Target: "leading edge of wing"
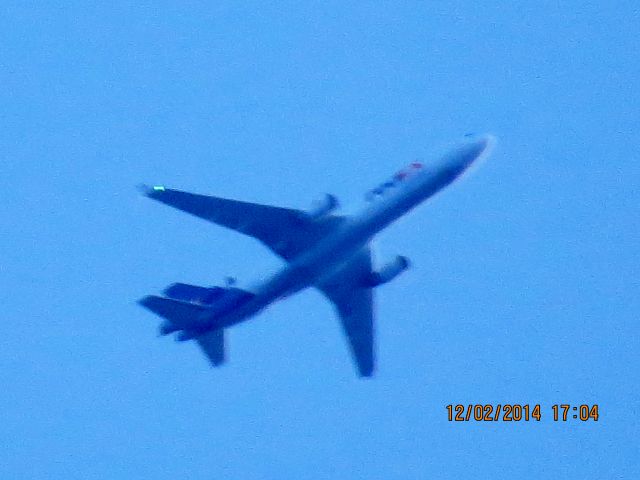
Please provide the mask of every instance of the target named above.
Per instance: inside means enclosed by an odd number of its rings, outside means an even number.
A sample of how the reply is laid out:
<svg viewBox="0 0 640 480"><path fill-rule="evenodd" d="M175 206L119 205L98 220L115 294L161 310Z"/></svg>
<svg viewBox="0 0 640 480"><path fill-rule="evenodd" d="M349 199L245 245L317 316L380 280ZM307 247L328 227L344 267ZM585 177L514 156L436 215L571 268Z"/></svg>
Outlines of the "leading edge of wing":
<svg viewBox="0 0 640 480"><path fill-rule="evenodd" d="M163 186L148 187L143 185L140 190L150 198L198 217L255 238L286 260L290 260L342 223L342 217L332 216L319 220L310 219L306 213L300 210L259 204L191 193L167 188Z"/></svg>

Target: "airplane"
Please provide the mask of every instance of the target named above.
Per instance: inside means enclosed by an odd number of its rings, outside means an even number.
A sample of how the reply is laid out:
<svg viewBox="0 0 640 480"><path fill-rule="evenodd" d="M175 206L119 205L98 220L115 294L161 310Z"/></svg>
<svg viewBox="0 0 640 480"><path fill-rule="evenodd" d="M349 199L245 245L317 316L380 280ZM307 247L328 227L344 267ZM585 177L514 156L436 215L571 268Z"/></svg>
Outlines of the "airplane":
<svg viewBox="0 0 640 480"><path fill-rule="evenodd" d="M176 282L165 289L162 296L148 295L137 302L164 319L158 332L162 335L176 333L176 341L195 340L215 368L226 362L225 329L249 319L274 302L310 287L315 287L333 303L342 324L359 377L371 377L375 371L374 320L373 296L375 287L388 283L409 267L408 258L399 255L376 271L373 266L370 242L375 235L418 205L450 184L481 158L487 156L495 140L492 136L487 135L464 141L428 166L415 162L366 194L367 205L360 213L350 216L335 214L339 202L334 195L327 194L309 210L305 211L189 193L160 186L142 188L147 197L219 225L257 239L287 263L250 290L238 288L232 278L224 286L202 287Z"/></svg>

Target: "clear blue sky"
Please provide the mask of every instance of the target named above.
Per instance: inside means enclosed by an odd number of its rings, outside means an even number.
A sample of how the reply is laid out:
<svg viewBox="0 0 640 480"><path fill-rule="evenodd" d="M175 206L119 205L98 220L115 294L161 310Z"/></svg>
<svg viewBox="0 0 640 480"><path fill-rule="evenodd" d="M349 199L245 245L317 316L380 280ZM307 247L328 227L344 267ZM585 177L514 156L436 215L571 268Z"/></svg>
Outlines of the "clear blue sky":
<svg viewBox="0 0 640 480"><path fill-rule="evenodd" d="M640 17L637 2L533 1L475 2L254 2L25 2L4 1L0 7L0 186L4 193L0 207L0 295L3 331L0 343L0 477L4 479L188 479L633 478L640 476L638 366L640 156L638 152ZM213 371L195 347L156 338L157 320L134 301L177 280L211 286L231 274L246 284L278 268L281 262L256 242L141 198L133 187L141 181L250 201L304 208L325 191L335 193L350 211L360 204L364 192L413 159L425 160L470 132L492 132L500 139L493 156L471 175L384 233L376 244L380 260L407 254L414 268L378 291L379 370L374 381L357 380L332 307L312 290L273 306L259 317L230 331L230 365ZM541 403L544 417L540 423L449 423L446 418L447 403ZM599 423L551 421L552 403L600 404Z"/></svg>

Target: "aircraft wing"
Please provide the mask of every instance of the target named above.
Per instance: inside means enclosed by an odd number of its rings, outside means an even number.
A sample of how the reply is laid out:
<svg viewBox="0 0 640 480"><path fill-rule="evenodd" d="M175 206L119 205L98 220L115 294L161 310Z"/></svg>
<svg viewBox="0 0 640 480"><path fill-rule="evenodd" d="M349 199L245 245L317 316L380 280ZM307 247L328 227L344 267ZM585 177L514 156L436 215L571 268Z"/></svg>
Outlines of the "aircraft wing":
<svg viewBox="0 0 640 480"><path fill-rule="evenodd" d="M320 285L318 287L329 299L335 306L348 341L350 349L360 375L367 377L372 376L375 366L374 333L373 288L363 286L363 279L370 274L372 269L371 252L368 246L361 251L342 270Z"/></svg>
<svg viewBox="0 0 640 480"><path fill-rule="evenodd" d="M342 222L342 217L329 215L320 219L312 219L304 212L299 210L258 204L196 194L161 187L145 188L144 193L151 198L206 220L256 238L277 254L286 260L290 260L331 231Z"/></svg>

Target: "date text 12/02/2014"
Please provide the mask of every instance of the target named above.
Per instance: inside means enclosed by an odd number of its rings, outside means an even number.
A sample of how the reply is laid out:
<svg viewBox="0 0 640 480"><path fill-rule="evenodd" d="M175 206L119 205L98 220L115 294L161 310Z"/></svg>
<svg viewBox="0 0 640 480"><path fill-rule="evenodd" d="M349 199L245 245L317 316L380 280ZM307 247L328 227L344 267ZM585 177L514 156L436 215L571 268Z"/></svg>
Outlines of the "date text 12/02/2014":
<svg viewBox="0 0 640 480"><path fill-rule="evenodd" d="M462 422L467 421L509 422L514 421L540 421L543 417L541 404L454 404L448 404L446 408L448 421ZM587 421L598 421L599 415L599 404L588 405L584 404L574 406L569 404L555 404L551 406L551 418L555 421L561 421L565 422L570 420Z"/></svg>

